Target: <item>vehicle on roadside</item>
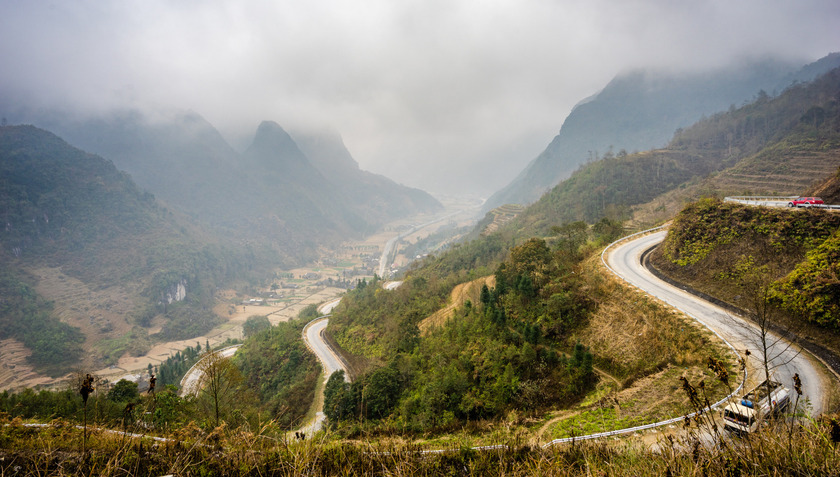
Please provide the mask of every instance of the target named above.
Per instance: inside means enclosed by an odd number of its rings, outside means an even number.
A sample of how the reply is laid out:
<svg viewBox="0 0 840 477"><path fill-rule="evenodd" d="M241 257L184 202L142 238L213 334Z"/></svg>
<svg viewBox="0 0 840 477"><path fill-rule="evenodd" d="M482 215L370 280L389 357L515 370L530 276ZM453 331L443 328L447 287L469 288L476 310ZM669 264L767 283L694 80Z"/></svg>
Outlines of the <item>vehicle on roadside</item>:
<svg viewBox="0 0 840 477"><path fill-rule="evenodd" d="M799 197L788 202L788 207L809 207L817 205L824 205L824 201L819 197Z"/></svg>
<svg viewBox="0 0 840 477"><path fill-rule="evenodd" d="M764 420L773 415L782 412L788 407L790 400L790 390L777 381L764 381L750 391L739 400L728 404L723 411L724 425L725 429L737 433L746 433L755 432Z"/></svg>

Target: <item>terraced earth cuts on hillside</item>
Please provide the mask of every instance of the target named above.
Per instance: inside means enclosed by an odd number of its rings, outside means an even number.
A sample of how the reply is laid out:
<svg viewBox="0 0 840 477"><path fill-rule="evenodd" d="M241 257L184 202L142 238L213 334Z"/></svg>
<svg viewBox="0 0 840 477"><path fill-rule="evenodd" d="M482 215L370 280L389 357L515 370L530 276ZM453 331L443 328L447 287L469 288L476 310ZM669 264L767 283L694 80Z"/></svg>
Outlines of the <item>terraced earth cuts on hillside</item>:
<svg viewBox="0 0 840 477"><path fill-rule="evenodd" d="M788 154L773 150L768 155L776 156L772 162L768 161L766 155L762 155L761 159L752 160L722 172L715 180L716 184L720 189L737 193L795 195L803 194L807 190L834 173L840 165L840 151L818 152L796 152Z"/></svg>
<svg viewBox="0 0 840 477"><path fill-rule="evenodd" d="M524 206L516 204L506 204L491 210L488 214L493 216L492 221L482 231L482 235L488 235L493 233L512 220L520 213L524 210Z"/></svg>
<svg viewBox="0 0 840 477"><path fill-rule="evenodd" d="M52 381L52 378L38 374L31 365L27 363L26 358L32 354L21 342L12 338L0 341L0 390L23 387L32 387Z"/></svg>
<svg viewBox="0 0 840 477"><path fill-rule="evenodd" d="M42 267L31 271L34 276L38 277L37 292L46 299L54 303L54 315L62 321L80 329L86 338L85 349L96 349L96 356L87 356L89 366L94 363L90 358L101 359L110 362L116 360L129 345L135 353L142 353L148 344L136 339L131 343L116 344L113 340L129 335L134 327L130 322L135 302L135 298L130 291L122 286L113 286L105 288L93 289L80 280L66 275L56 268Z"/></svg>

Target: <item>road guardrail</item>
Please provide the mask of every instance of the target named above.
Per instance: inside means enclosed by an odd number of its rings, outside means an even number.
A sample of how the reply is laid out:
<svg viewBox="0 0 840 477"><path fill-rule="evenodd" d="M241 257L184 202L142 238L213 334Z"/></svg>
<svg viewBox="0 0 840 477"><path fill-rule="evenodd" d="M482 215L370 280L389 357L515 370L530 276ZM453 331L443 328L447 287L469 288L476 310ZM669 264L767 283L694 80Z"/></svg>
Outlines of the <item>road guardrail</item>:
<svg viewBox="0 0 840 477"><path fill-rule="evenodd" d="M790 201L801 196L730 196L724 198L724 202L733 202L748 205L756 205L774 207L787 207ZM840 205L817 204L815 205L805 205L801 208L840 209Z"/></svg>
<svg viewBox="0 0 840 477"><path fill-rule="evenodd" d="M197 361L192 365L184 375L179 383L181 394L183 397L185 390L185 386L187 378L203 360L207 358L206 354ZM224 351L228 350L232 348L239 348L242 344L236 344L221 348L217 350L211 351L220 353Z"/></svg>

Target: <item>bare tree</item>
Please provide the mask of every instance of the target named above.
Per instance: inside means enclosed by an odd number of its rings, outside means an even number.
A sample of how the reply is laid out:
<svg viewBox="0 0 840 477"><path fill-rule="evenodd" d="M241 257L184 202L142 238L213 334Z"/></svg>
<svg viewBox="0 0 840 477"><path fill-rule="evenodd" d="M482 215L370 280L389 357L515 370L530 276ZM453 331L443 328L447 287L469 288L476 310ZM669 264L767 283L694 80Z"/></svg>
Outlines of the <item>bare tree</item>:
<svg viewBox="0 0 840 477"><path fill-rule="evenodd" d="M771 285L780 273L768 265L756 266L750 256L736 266L737 274L736 281L743 294L737 299L754 326L747 324L741 326L753 338L759 352L758 358L763 371L767 395L770 396L771 388L769 381L773 370L786 365L795 359L799 352L793 345L797 337L797 330L781 323L779 310L773 303Z"/></svg>
<svg viewBox="0 0 840 477"><path fill-rule="evenodd" d="M211 351L200 361L198 368L201 373L201 377L199 381L198 392L199 401L206 411L213 416L215 425L218 426L223 415L227 410L232 408L239 397L243 392L243 379L238 369L228 358L224 357L217 351Z"/></svg>

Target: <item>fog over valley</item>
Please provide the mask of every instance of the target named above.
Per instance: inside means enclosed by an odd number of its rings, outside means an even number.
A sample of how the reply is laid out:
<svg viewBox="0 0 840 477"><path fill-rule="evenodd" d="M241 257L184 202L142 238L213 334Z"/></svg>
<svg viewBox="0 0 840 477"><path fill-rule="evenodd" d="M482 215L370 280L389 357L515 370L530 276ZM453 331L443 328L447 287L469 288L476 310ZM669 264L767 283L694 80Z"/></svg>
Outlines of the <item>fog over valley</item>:
<svg viewBox="0 0 840 477"><path fill-rule="evenodd" d="M840 475L840 84L840 2L836 0L430 0L296 1L208 0L0 0L0 475L711 475Z"/></svg>
<svg viewBox="0 0 840 477"><path fill-rule="evenodd" d="M618 74L642 68L676 75L727 69L771 58L781 63L801 66L838 49L840 5L830 0L724 2L612 1L393 2L375 1L351 4L337 1L283 2L61 2L12 0L0 6L0 112L10 123L35 122L38 116L21 111L59 110L72 115L100 114L113 110L140 109L148 118L169 117L173 111L194 111L215 126L232 147L242 153L250 144L255 128L264 120L275 121L285 128L325 128L339 133L361 168L434 193L468 192L485 198L507 184L548 145L575 104L603 89Z"/></svg>

